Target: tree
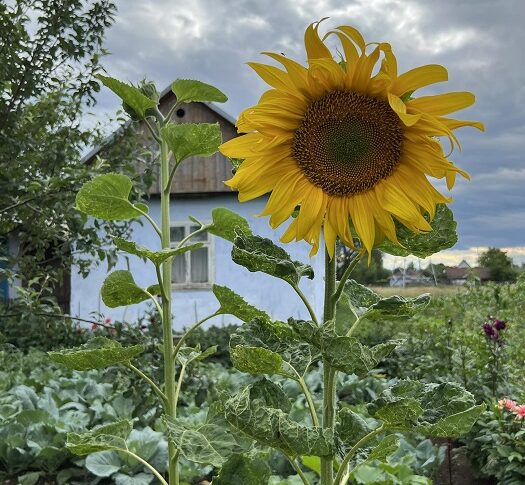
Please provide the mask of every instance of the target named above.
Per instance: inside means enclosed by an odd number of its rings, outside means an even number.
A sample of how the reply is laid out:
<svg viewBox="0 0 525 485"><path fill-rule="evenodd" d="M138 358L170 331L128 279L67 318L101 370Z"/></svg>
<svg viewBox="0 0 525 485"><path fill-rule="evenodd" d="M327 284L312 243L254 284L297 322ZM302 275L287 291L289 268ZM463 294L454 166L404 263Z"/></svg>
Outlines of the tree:
<svg viewBox="0 0 525 485"><path fill-rule="evenodd" d="M503 251L498 248L491 247L479 256L478 261L479 265L490 269L491 280L501 282L512 282L516 280L517 274L516 270L513 266L512 259Z"/></svg>
<svg viewBox="0 0 525 485"><path fill-rule="evenodd" d="M100 249L109 242L97 225L85 225L85 216L74 210L75 194L85 181L102 171L131 168L129 153L119 159L107 157L107 161L98 160L90 165L83 164L82 155L86 148L101 143L103 135L100 127L88 128L81 121L86 108L94 103L94 92L100 88L93 75L100 70L99 60L105 52L102 46L105 31L113 21L116 6L110 0L18 0L10 5L0 3L0 242L11 246L9 267L15 268L23 286L38 279L38 287L51 293L60 285L74 260L83 272L87 272L93 256L105 254ZM105 223L106 232L123 235L127 232L128 224ZM129 150L129 145L121 145L119 150ZM127 126L122 134L134 129Z"/></svg>
<svg viewBox="0 0 525 485"><path fill-rule="evenodd" d="M372 284L385 283L391 272L383 267L383 253L377 249L373 249L370 265L368 262L368 258L361 259L352 273L352 279L354 279L358 282L364 284ZM349 261L352 259L352 252L344 246L340 245L337 252L338 258L338 278L340 278Z"/></svg>

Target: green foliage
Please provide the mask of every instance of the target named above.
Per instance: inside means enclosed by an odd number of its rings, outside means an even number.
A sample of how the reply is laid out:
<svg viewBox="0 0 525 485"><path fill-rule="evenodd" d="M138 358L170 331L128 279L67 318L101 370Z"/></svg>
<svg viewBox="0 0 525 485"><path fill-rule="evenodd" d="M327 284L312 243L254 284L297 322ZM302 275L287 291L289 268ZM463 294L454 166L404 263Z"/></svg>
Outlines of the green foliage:
<svg viewBox="0 0 525 485"><path fill-rule="evenodd" d="M244 233L237 233L232 251L232 260L236 263L243 266L252 272L263 272L272 276L283 279L292 285L297 285L303 276L313 279L314 275L313 270L310 266L297 261L293 261L285 250L275 244L269 239Z"/></svg>
<svg viewBox="0 0 525 485"><path fill-rule="evenodd" d="M107 87L112 90L115 94L121 98L124 103L128 106L139 119L143 119L145 117L147 109L156 107L158 103L141 92L141 90L129 84L124 83L116 79L98 74L96 77Z"/></svg>
<svg viewBox="0 0 525 485"><path fill-rule="evenodd" d="M218 123L212 124L203 123L195 124L188 123L178 124L171 123L162 128L161 133L162 139L165 141L175 157L177 163L181 162L187 158L193 156L200 156L207 157L212 155L218 151L218 147L222 142L222 133Z"/></svg>
<svg viewBox="0 0 525 485"><path fill-rule="evenodd" d="M352 272L352 278L362 284L384 284L388 281L391 271L383 267L383 253L377 249L373 249L371 255L371 262L366 258L361 259L355 268ZM340 279L346 267L352 260L356 253L339 242L336 253L337 257L337 273L338 279Z"/></svg>
<svg viewBox="0 0 525 485"><path fill-rule="evenodd" d="M77 455L85 455L100 451L126 449L126 440L132 429L132 425L130 421L126 420L96 427L88 432L80 434L76 433L69 433L67 437L66 447L73 453Z"/></svg>
<svg viewBox="0 0 525 485"><path fill-rule="evenodd" d="M220 303L220 307L217 313L222 314L229 314L235 316L244 322L247 322L255 318L260 318L270 320L269 316L264 312L247 303L242 297L225 286L213 285L212 290L215 296Z"/></svg>
<svg viewBox="0 0 525 485"><path fill-rule="evenodd" d="M176 97L178 103L201 102L226 102L228 98L218 89L208 84L197 80L177 79L172 84L172 90Z"/></svg>
<svg viewBox="0 0 525 485"><path fill-rule="evenodd" d="M74 370L86 370L103 368L120 363L126 363L144 351L144 346L140 345L136 345L128 347L123 347L119 342L103 337L94 337L85 344L79 347L60 351L49 352L48 355L54 361Z"/></svg>
<svg viewBox="0 0 525 485"><path fill-rule="evenodd" d="M385 427L398 430L416 431L427 436L438 437L452 437L461 436L469 431L480 414L485 408L485 404L475 406L475 401L472 395L457 385L447 383L441 384L424 384L417 381L403 380L391 388L383 392L381 396L368 406L369 413L374 417L383 421Z"/></svg>
<svg viewBox="0 0 525 485"><path fill-rule="evenodd" d="M415 234L403 225L396 222L396 231L398 239L402 246L399 246L386 239L378 248L382 251L397 256L404 256L413 255L421 258L425 258L439 251L450 248L456 244L457 240L456 228L457 224L454 220L452 211L444 204L438 204L435 216L430 222L433 231L420 234Z"/></svg>
<svg viewBox="0 0 525 485"><path fill-rule="evenodd" d="M159 266L168 259L199 248L203 246L203 243L198 243L176 248L163 249L158 251L153 251L134 242L125 240L121 238L115 237L113 240L118 249L137 256L141 258L145 258L151 261L154 265Z"/></svg>
<svg viewBox="0 0 525 485"><path fill-rule="evenodd" d="M243 451L231 430L213 423L196 424L192 423L186 423L180 419L175 421L165 417L164 422L167 428L168 438L182 454L187 459L193 462L212 465L220 468L227 459L233 454Z"/></svg>
<svg viewBox="0 0 525 485"><path fill-rule="evenodd" d="M107 276L101 289L101 296L104 303L111 308L130 305L139 303L148 299L153 295L158 294L159 290L158 285L154 285L149 287L145 290L137 286L131 273L126 270L117 270Z"/></svg>
<svg viewBox="0 0 525 485"><path fill-rule="evenodd" d="M236 483L240 484L261 485L267 485L271 474L271 470L267 463L260 458L256 456L233 454L228 459L223 465L218 475L213 480L212 485L230 485Z"/></svg>
<svg viewBox="0 0 525 485"><path fill-rule="evenodd" d="M264 318L256 318L240 327L233 333L230 340L231 358L234 366L241 371L253 374L278 374L296 380L304 376L310 366L318 358L318 352L307 343L301 342L289 326L281 322L272 322Z"/></svg>
<svg viewBox="0 0 525 485"><path fill-rule="evenodd" d="M515 417L507 411L495 408L485 411L474 425L467 441L467 452L469 457L478 468L483 476L496 478L497 482L512 485L517 485L525 481L525 430L521 422L516 421Z"/></svg>
<svg viewBox="0 0 525 485"><path fill-rule="evenodd" d="M125 220L140 217L144 212L148 212L147 206L143 204L133 204L129 201L129 197L132 187L132 182L127 176L114 173L100 175L82 186L76 197L76 208L80 211L91 216L106 220Z"/></svg>
<svg viewBox="0 0 525 485"><path fill-rule="evenodd" d="M246 219L239 215L225 208L215 208L212 212L212 223L207 228L208 232L214 235L218 236L233 243L237 232L248 234L253 234Z"/></svg>
<svg viewBox="0 0 525 485"><path fill-rule="evenodd" d="M491 280L499 282L512 282L516 281L517 273L513 265L512 259L503 251L497 248L493 248L491 247L479 256L478 261L480 265L489 269L490 271L490 276Z"/></svg>
<svg viewBox="0 0 525 485"><path fill-rule="evenodd" d="M332 454L334 450L334 440L329 431L319 427L309 427L291 420L286 413L290 406L283 405L283 401L286 402L286 397L278 386L267 380L262 380L244 388L236 395L226 401L225 406L226 419L234 426L260 443L280 450L290 456L306 455L326 456ZM269 396L279 396L278 400Z"/></svg>

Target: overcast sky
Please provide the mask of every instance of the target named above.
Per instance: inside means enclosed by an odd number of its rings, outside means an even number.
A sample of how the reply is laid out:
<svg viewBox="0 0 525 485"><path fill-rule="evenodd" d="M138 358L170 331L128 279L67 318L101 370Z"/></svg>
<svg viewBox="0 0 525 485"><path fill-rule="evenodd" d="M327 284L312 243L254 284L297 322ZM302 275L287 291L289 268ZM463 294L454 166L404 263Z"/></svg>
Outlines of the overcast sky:
<svg viewBox="0 0 525 485"><path fill-rule="evenodd" d="M458 222L459 241L454 251L435 256L432 260L454 264L464 257L474 263L478 253L488 246L504 247L516 262L525 262L525 54L525 0L205 0L128 0L118 2L119 10L116 21L107 34L106 47L111 53L103 62L110 76L135 82L145 77L153 79L161 90L176 78L194 78L216 85L229 96L229 101L221 107L235 118L245 108L256 103L261 94L267 87L245 63L251 61L269 62L259 52L275 50L304 63L303 33L308 23L330 16L322 25L321 31L341 25L354 25L364 34L367 42L384 41L392 44L401 72L422 64L439 63L449 69L449 82L417 92L428 94L458 90L472 91L477 97L476 105L459 113L458 118L480 120L486 124L485 134L469 127L457 130L464 152L453 153L452 160L472 175L471 182L459 181L452 193L455 201L451 206ZM119 102L106 90L102 90L95 114L115 112Z"/></svg>

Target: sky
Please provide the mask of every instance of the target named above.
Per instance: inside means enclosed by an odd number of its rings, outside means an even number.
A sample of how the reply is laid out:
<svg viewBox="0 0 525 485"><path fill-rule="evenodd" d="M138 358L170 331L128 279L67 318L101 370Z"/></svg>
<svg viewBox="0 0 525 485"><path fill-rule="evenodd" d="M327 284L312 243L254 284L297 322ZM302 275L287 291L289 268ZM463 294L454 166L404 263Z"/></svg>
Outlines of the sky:
<svg viewBox="0 0 525 485"><path fill-rule="evenodd" d="M267 86L245 63L249 61L269 62L263 51L278 52L305 63L303 36L307 24L329 16L320 29L322 33L340 25L352 25L363 33L367 42L382 41L390 43L397 58L400 72L425 64L442 64L449 70L449 81L417 91L421 95L453 91L472 91L477 97L476 105L453 115L459 119L481 120L486 126L485 134L468 127L456 131L462 145L462 152L454 152L450 159L471 174L471 181L459 180L451 195L455 199L451 206L458 224L459 241L455 248L433 256L431 261L454 265L465 259L474 265L478 255L489 246L504 248L517 264L525 262L525 59L523 52L525 44L525 0L170 0L119 0L115 24L108 30L105 46L111 54L104 58L103 65L111 77L134 82L146 77L155 81L160 91L177 78L193 78L215 85L228 95L229 101L220 107L235 117L245 108L256 103ZM98 118L116 111L120 104L108 90L102 90L93 114ZM400 264L400 258L387 258L385 264L390 267ZM442 182L438 181L436 186L447 191Z"/></svg>

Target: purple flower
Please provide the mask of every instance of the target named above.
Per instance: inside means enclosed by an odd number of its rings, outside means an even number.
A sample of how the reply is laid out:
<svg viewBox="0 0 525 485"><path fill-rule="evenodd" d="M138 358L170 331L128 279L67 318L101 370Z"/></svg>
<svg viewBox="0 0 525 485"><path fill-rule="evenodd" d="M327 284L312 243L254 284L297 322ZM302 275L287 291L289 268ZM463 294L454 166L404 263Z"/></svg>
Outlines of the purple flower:
<svg viewBox="0 0 525 485"><path fill-rule="evenodd" d="M504 330L506 327L506 322L501 320L495 320L493 324L494 328L497 330Z"/></svg>
<svg viewBox="0 0 525 485"><path fill-rule="evenodd" d="M497 336L497 333L492 324L485 322L482 326L482 328L484 332L487 337L494 338L494 336Z"/></svg>

